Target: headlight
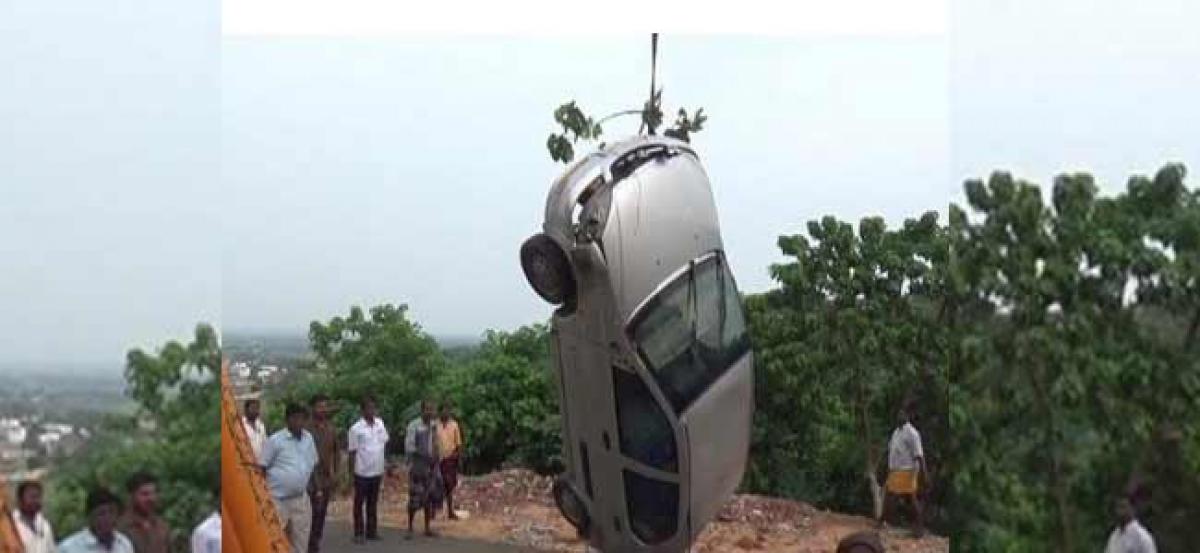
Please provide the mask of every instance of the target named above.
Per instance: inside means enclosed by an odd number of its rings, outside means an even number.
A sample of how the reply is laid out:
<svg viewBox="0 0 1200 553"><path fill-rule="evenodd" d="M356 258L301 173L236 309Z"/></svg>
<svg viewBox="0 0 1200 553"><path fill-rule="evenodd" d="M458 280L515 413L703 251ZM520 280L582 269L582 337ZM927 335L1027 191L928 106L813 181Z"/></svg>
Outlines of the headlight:
<svg viewBox="0 0 1200 553"><path fill-rule="evenodd" d="M549 236L539 233L526 240L520 248L520 260L525 276L536 293L551 304L558 305L573 301L575 293L575 280L565 253Z"/></svg>

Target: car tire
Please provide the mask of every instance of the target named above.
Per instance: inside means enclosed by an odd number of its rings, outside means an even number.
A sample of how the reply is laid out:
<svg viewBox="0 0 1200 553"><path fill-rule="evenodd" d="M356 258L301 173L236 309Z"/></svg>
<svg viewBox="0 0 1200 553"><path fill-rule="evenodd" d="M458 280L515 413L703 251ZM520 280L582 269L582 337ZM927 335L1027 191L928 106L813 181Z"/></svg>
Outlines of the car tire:
<svg viewBox="0 0 1200 553"><path fill-rule="evenodd" d="M527 280L536 293L546 301L554 305L573 304L576 291L576 284L572 269L564 251L553 239L541 232L524 241L520 249L520 257L521 265Z"/></svg>

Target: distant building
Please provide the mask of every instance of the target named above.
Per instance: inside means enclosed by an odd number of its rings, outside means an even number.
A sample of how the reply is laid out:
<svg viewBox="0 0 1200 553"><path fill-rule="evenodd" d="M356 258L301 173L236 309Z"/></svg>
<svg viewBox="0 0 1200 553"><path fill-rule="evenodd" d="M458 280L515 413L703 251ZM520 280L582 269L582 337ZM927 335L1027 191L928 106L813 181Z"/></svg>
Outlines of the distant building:
<svg viewBox="0 0 1200 553"><path fill-rule="evenodd" d="M82 447L84 442L84 437L76 432L76 428L70 425L60 425L62 423L48 422L42 425L42 432L37 435L37 444L41 446L42 452L48 457L64 457L72 455Z"/></svg>
<svg viewBox="0 0 1200 553"><path fill-rule="evenodd" d="M10 475L27 470L28 464L28 460L35 456L34 452L26 449L18 445L9 444L8 442L0 442L0 475Z"/></svg>
<svg viewBox="0 0 1200 553"><path fill-rule="evenodd" d="M38 435L37 440L40 446L47 456L53 456L57 451L62 435L57 432L44 432Z"/></svg>
<svg viewBox="0 0 1200 553"><path fill-rule="evenodd" d="M15 445L20 445L24 443L27 438L27 431L21 421L17 419L5 418L0 420L0 441Z"/></svg>
<svg viewBox="0 0 1200 553"><path fill-rule="evenodd" d="M245 380L250 379L252 375L252 371L250 366L248 363L239 361L233 364L230 369L231 377Z"/></svg>
<svg viewBox="0 0 1200 553"><path fill-rule="evenodd" d="M43 423L41 426L44 431L65 435L74 433L75 429L72 425L56 423Z"/></svg>

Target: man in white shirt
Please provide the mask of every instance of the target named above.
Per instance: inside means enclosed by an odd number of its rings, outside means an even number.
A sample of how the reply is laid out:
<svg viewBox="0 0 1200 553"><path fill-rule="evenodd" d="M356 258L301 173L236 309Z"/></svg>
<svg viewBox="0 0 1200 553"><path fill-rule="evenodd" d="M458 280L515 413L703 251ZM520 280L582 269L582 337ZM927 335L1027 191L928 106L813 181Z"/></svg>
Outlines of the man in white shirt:
<svg viewBox="0 0 1200 553"><path fill-rule="evenodd" d="M918 538L924 534L922 508L918 493L918 474L920 478L920 486L928 486L929 480L920 435L910 421L912 407L910 403L898 412L897 421L898 425L894 430L889 441L888 468L880 525L887 521L891 505L896 501L891 497L907 498L912 507L914 519L914 533Z"/></svg>
<svg viewBox="0 0 1200 553"><path fill-rule="evenodd" d="M215 511L199 525L194 530L191 537L191 553L221 553L221 519L218 511Z"/></svg>
<svg viewBox="0 0 1200 553"><path fill-rule="evenodd" d="M41 483L36 481L24 481L17 486L17 507L11 515L24 548L24 553L56 553L55 539L51 526L42 514L42 499L43 491Z"/></svg>
<svg viewBox="0 0 1200 553"><path fill-rule="evenodd" d="M1120 498L1116 503L1115 512L1118 522L1110 536L1104 553L1156 553L1155 543L1149 532L1136 520L1131 502L1125 498Z"/></svg>
<svg viewBox="0 0 1200 553"><path fill-rule="evenodd" d="M89 526L63 540L58 546L58 553L135 553L132 543L128 538L115 529L121 506L120 500L106 489L98 488L88 493L85 504L89 519Z"/></svg>
<svg viewBox="0 0 1200 553"><path fill-rule="evenodd" d="M351 426L348 432L349 467L354 484L353 515L354 542L362 543L366 540L380 540L377 529L377 506L381 483L385 467L385 455L389 434L382 420L377 417L377 409L374 397L367 394L360 403L362 417Z"/></svg>
<svg viewBox="0 0 1200 553"><path fill-rule="evenodd" d="M266 428L260 417L260 400L256 397L251 397L244 402L242 424L256 459L261 459L261 454L262 446L267 437Z"/></svg>

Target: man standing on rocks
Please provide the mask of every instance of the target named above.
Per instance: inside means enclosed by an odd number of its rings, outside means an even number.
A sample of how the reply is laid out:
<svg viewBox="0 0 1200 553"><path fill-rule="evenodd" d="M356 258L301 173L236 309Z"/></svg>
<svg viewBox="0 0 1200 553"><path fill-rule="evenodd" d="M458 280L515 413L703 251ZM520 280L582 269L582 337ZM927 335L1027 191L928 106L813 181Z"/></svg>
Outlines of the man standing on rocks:
<svg viewBox="0 0 1200 553"><path fill-rule="evenodd" d="M448 401L442 403L439 415L437 439L438 439L438 449L442 456L439 466L445 491L448 519L453 520L459 519L454 509L453 498L453 492L457 485L462 443L460 427L452 412L452 406Z"/></svg>
<svg viewBox="0 0 1200 553"><path fill-rule="evenodd" d="M924 535L922 507L918 492L920 487L928 485L929 479L920 435L911 422L912 403L908 403L898 412L897 419L898 427L893 431L889 444L888 468L889 472L886 482L882 513L879 523L881 527L887 519L891 506L896 500L895 496L907 498L911 504L914 518L914 535L919 538Z"/></svg>
<svg viewBox="0 0 1200 553"><path fill-rule="evenodd" d="M429 525L434 513L434 504L437 491L433 488L437 484L435 474L438 465L437 424L435 420L433 402L424 399L421 403L421 415L409 423L406 430L405 445L409 476L408 527L407 539L413 538L413 525L415 516L418 511L424 511L424 532L426 536L435 536Z"/></svg>

